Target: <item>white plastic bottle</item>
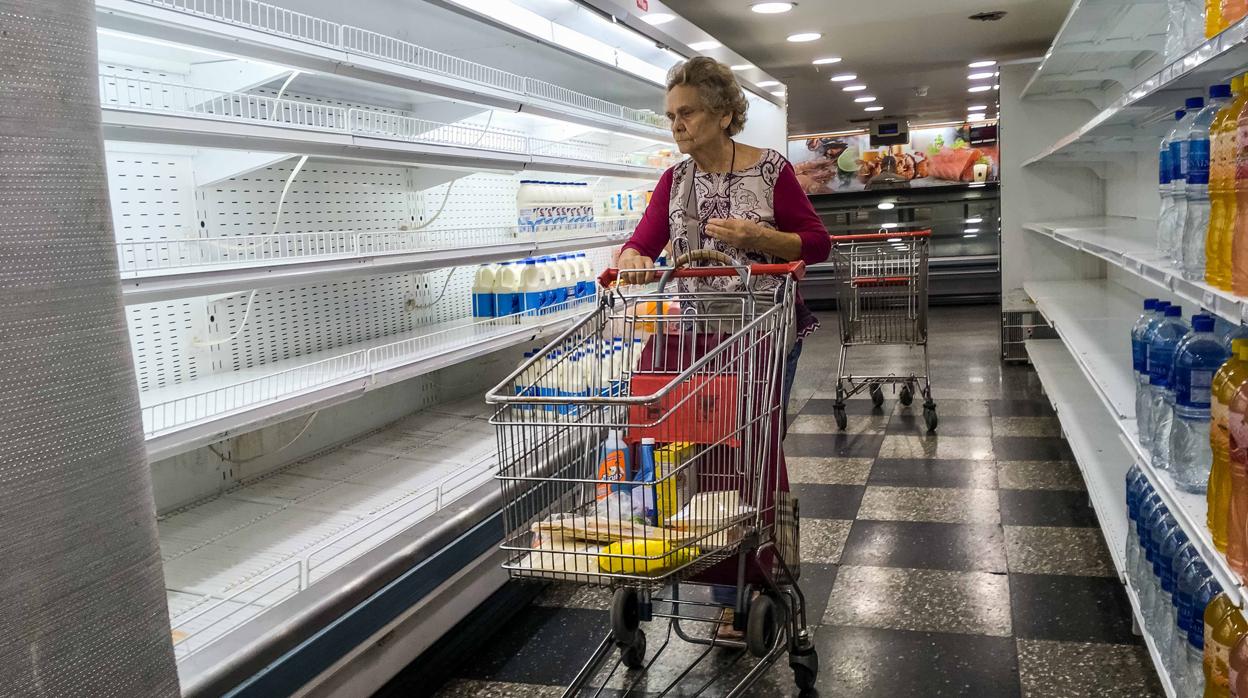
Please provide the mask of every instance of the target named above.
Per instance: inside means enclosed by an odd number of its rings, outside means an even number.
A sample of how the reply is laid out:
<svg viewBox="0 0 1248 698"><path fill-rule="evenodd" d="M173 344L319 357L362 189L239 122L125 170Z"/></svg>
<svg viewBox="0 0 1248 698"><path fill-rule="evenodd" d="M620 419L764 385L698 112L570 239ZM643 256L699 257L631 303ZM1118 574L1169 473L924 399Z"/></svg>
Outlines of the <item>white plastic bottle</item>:
<svg viewBox="0 0 1248 698"><path fill-rule="evenodd" d="M1190 52L1205 41L1205 34L1204 36L1206 7L1205 0L1187 0L1183 18L1184 34L1184 53Z"/></svg>
<svg viewBox="0 0 1248 698"><path fill-rule="evenodd" d="M1172 151L1171 146L1178 128L1178 124L1187 113L1183 110L1177 110L1174 115L1175 125L1161 141L1159 156L1159 194L1161 203L1158 222L1157 249L1161 255L1169 255L1173 238L1177 215L1175 198L1176 194L1172 179L1178 170L1173 160L1176 151Z"/></svg>
<svg viewBox="0 0 1248 698"><path fill-rule="evenodd" d="M538 267L540 273L542 298L541 305L543 314L550 313L557 297L557 293L560 283L551 257L544 256L539 258Z"/></svg>
<svg viewBox="0 0 1248 698"><path fill-rule="evenodd" d="M1188 7L1193 0L1166 0L1168 12L1166 33L1163 54L1165 63L1169 63L1185 53L1186 47L1186 15Z"/></svg>
<svg viewBox="0 0 1248 698"><path fill-rule="evenodd" d="M1204 105L1204 100L1200 96L1185 100L1186 114L1176 127L1171 136L1171 155L1175 168L1171 184L1174 194L1175 209L1174 226L1169 232L1171 237L1167 254L1175 264L1181 266L1182 235L1186 224L1186 179L1189 162L1188 156L1190 144L1189 139L1193 121Z"/></svg>
<svg viewBox="0 0 1248 698"><path fill-rule="evenodd" d="M519 189L517 193L517 225L523 230L533 230L536 224L538 191L537 183L532 180L521 180Z"/></svg>
<svg viewBox="0 0 1248 698"><path fill-rule="evenodd" d="M1182 276L1189 280L1204 280L1206 261L1206 241L1210 220L1210 203L1208 189L1210 170L1210 127L1217 114L1231 97L1230 84L1219 84L1209 87L1210 99L1193 120L1188 139L1188 160L1185 183L1187 208L1181 244Z"/></svg>
<svg viewBox="0 0 1248 698"><path fill-rule="evenodd" d="M565 302L575 300L579 277L579 271L575 263L574 255L570 254L559 254L557 257L557 262L560 272L563 289L560 295L561 302Z"/></svg>
<svg viewBox="0 0 1248 698"><path fill-rule="evenodd" d="M538 266L538 261L533 258L526 258L522 263L522 271L520 275L519 292L522 297L522 309L526 317L532 317L540 313L543 306L544 291L542 274Z"/></svg>
<svg viewBox="0 0 1248 698"><path fill-rule="evenodd" d="M581 289L580 297L592 296L594 293L594 286L596 282L594 278L593 268L585 252L579 252L576 256L576 261L580 268L579 278L583 285Z"/></svg>
<svg viewBox="0 0 1248 698"><path fill-rule="evenodd" d="M495 317L502 317L516 314L523 310L522 283L522 265L510 262L503 262L499 267L496 277L494 288L495 302Z"/></svg>
<svg viewBox="0 0 1248 698"><path fill-rule="evenodd" d="M496 309L494 290L499 266L490 264L480 265L474 279L474 283L472 289L473 317L482 318L488 318L495 317Z"/></svg>

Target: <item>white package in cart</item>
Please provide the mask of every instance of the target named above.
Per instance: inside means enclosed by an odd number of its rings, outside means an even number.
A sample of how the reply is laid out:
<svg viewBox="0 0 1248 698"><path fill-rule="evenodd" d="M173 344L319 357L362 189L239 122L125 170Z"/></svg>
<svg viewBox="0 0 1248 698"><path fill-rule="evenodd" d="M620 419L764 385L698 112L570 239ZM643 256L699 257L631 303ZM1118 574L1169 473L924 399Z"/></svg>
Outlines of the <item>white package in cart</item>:
<svg viewBox="0 0 1248 698"><path fill-rule="evenodd" d="M747 517L755 512L755 508L744 503L741 499L740 493L734 490L702 492L694 495L686 506L670 519L670 525L674 528L687 530L712 528L724 526Z"/></svg>

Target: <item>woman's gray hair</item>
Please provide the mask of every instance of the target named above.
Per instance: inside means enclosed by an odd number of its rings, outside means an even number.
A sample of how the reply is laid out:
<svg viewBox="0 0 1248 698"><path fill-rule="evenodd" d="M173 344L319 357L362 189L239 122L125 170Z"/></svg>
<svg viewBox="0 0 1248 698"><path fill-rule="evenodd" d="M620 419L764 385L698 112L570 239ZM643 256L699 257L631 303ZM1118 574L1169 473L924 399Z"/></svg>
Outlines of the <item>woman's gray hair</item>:
<svg viewBox="0 0 1248 698"><path fill-rule="evenodd" d="M731 114L731 119L725 130L729 136L734 136L741 132L747 120L748 102L730 67L709 57L698 56L677 64L670 69L667 76L666 87L668 91L677 86L684 85L695 87L705 108L718 115Z"/></svg>

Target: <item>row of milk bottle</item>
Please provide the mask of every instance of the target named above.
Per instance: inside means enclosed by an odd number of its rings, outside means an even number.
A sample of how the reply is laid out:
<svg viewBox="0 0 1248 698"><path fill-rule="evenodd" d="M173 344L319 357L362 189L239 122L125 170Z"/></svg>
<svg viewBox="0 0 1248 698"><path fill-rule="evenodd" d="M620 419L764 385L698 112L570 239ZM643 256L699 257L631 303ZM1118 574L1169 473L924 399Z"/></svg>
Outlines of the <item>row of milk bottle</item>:
<svg viewBox="0 0 1248 698"><path fill-rule="evenodd" d="M540 356L517 378L516 394L532 394L541 397L569 397L616 396L624 394L627 377L636 370L642 355L643 342L640 338L630 341L614 336L611 340L591 341L572 347L551 351L542 357L540 348L524 353L526 365L536 356ZM557 411L565 414L576 410L572 405L546 406L546 411Z"/></svg>
<svg viewBox="0 0 1248 698"><path fill-rule="evenodd" d="M592 190L587 183L557 182L530 180L521 180L517 196L518 226L525 230L532 230L547 226L562 225L583 225L593 222L595 215Z"/></svg>
<svg viewBox="0 0 1248 698"><path fill-rule="evenodd" d="M595 291L594 269L584 252L529 258L516 262L481 265L476 274L472 290L473 304L473 316L479 318L502 317L523 312L538 314L566 308L569 302L593 296Z"/></svg>

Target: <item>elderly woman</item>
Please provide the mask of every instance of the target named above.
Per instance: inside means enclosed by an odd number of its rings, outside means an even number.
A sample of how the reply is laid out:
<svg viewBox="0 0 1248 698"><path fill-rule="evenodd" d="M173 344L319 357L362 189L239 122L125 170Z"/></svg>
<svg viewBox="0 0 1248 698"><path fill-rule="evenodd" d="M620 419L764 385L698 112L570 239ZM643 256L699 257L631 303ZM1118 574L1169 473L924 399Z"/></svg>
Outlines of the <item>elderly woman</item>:
<svg viewBox="0 0 1248 698"><path fill-rule="evenodd" d="M642 219L617 261L620 270L645 270L654 267L654 261L669 243L675 256L705 247L725 253L742 264L787 262L801 259L809 265L825 261L830 253L830 237L799 183L792 166L780 153L736 142L733 138L744 128L748 103L730 68L708 57L696 57L672 67L668 75L665 107L678 148L689 157L663 173ZM787 407L803 339L819 325L799 297L795 305L795 334L788 339L783 401Z"/></svg>
<svg viewBox="0 0 1248 698"><path fill-rule="evenodd" d="M708 57L696 57L673 67L668 75L665 107L678 148L689 157L663 173L642 219L617 261L620 270L648 270L667 245L678 256L702 248L723 252L740 264L788 262L800 259L811 265L825 261L830 251L830 237L803 190L790 163L778 152L736 142L733 138L745 125L748 103L730 68ZM787 351L783 397L786 409L803 339L819 325L798 296L796 300L794 329L783 341ZM720 603L729 607L735 600L735 587L717 586L713 597ZM732 612L726 610L719 637L740 635L732 630ZM708 279L711 285L725 290L741 282L736 278ZM779 480L782 491L788 489L781 456ZM777 279L761 279L760 284L779 284Z"/></svg>

